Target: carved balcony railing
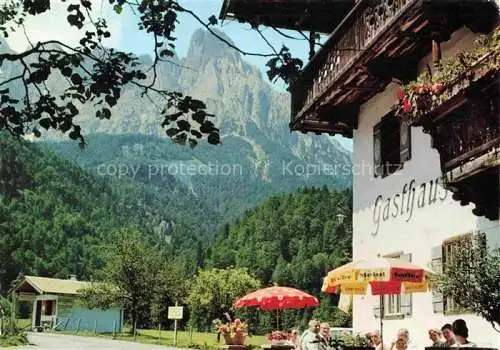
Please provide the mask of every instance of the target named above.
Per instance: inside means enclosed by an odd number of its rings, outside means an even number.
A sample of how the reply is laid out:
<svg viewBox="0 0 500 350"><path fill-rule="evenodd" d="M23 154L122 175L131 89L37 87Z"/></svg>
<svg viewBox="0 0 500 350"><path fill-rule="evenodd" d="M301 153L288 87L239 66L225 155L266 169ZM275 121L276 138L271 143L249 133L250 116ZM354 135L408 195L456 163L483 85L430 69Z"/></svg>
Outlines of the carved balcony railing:
<svg viewBox="0 0 500 350"><path fill-rule="evenodd" d="M440 154L443 172L449 171L471 160L487 154L491 151L495 152L495 148L500 147L500 126L498 118L500 111L498 107L498 103L497 98L491 97L490 99L478 101L470 104L466 110L459 110L449 115L436 127L435 133L435 142Z"/></svg>
<svg viewBox="0 0 500 350"><path fill-rule="evenodd" d="M395 78L405 82L415 79L418 73L418 62L432 51L434 64L438 64L440 57L439 43L449 40L452 33L463 26L467 26L475 32L489 33L498 17L498 10L492 2L476 1L455 2L422 0L360 0L331 34L326 42L310 61L290 88L292 99L290 128L294 130L334 133L350 136L352 129L356 128L357 108L382 90Z"/></svg>
<svg viewBox="0 0 500 350"><path fill-rule="evenodd" d="M482 83L473 89L469 88L466 95L457 95L446 104L447 108L432 119L427 120L423 130L431 134L433 146L439 151L445 187L453 193L453 198L459 201L463 206L473 202L476 206L473 213L479 216L484 216L492 220L498 220L500 206L498 194L500 189L500 123L499 119L500 111L500 93L498 87L499 79L496 73L496 79L478 80L477 83Z"/></svg>
<svg viewBox="0 0 500 350"><path fill-rule="evenodd" d="M329 90L333 82L340 78L370 47L376 40L379 35L384 32L409 8L420 1L416 0L381 0L377 6L369 6L366 1L360 1L331 35L323 47L313 58L305 68L298 80L291 86L292 102L292 123L303 115L308 108Z"/></svg>

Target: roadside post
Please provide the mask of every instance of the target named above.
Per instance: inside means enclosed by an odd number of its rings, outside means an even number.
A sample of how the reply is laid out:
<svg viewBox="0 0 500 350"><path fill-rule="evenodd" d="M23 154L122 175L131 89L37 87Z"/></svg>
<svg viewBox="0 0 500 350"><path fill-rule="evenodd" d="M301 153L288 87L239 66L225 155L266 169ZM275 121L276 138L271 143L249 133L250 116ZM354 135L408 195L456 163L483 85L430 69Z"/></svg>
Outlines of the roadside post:
<svg viewBox="0 0 500 350"><path fill-rule="evenodd" d="M177 324L178 320L183 318L183 307L178 305L177 301L175 305L176 306L172 306L168 307L168 319L173 319L174 321L174 347L177 343Z"/></svg>

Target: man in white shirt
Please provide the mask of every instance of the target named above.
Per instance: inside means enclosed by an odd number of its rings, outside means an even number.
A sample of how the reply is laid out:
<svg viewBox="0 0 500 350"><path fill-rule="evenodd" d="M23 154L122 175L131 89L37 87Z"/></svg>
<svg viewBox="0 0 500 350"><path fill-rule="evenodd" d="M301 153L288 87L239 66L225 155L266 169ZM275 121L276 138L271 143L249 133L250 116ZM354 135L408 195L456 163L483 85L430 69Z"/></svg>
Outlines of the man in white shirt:
<svg viewBox="0 0 500 350"><path fill-rule="evenodd" d="M301 350L318 350L319 348L320 339L319 335L320 329L320 322L316 320L311 320L309 323L310 328L303 333L300 339Z"/></svg>

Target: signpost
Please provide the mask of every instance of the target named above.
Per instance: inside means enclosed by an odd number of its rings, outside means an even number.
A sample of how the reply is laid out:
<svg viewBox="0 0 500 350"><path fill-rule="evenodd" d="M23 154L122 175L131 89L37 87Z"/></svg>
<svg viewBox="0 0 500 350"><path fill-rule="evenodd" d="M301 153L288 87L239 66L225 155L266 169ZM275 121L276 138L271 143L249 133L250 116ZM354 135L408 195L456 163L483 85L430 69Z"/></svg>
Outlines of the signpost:
<svg viewBox="0 0 500 350"><path fill-rule="evenodd" d="M175 306L168 307L168 319L173 319L174 321L174 346L176 345L177 341L177 322L178 320L183 318L183 307L178 305L177 301L175 305Z"/></svg>

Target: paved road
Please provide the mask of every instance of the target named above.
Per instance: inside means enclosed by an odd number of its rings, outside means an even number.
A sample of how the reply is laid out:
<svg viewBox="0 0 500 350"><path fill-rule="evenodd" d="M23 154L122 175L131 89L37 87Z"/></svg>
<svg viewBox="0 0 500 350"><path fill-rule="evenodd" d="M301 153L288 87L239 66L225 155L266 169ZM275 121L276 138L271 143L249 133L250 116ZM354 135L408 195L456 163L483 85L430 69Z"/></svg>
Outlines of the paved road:
<svg viewBox="0 0 500 350"><path fill-rule="evenodd" d="M44 333L28 333L28 339L32 345L13 348L19 350L71 350L172 350L177 349L174 347L143 344L93 337L78 336Z"/></svg>

